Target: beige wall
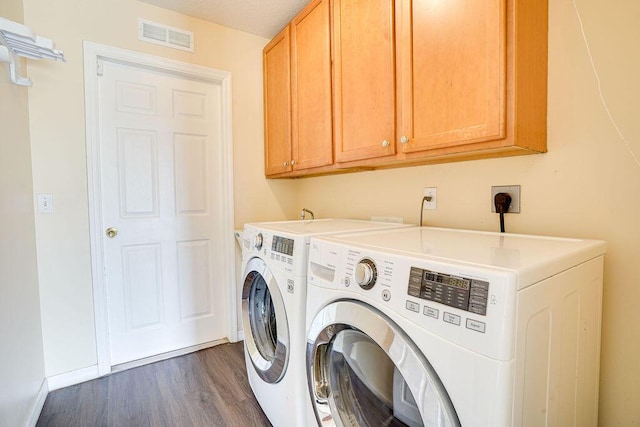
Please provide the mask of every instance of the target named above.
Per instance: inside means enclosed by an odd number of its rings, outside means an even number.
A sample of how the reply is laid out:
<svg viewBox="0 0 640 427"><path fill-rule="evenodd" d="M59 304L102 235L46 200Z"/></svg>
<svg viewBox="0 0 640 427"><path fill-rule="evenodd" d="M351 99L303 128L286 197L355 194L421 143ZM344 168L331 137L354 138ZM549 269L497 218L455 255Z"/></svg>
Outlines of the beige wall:
<svg viewBox="0 0 640 427"><path fill-rule="evenodd" d="M295 219L302 205L315 211L317 217L403 216L406 222L417 222L423 186L438 186L438 211L426 211L427 225L493 230L499 226L495 215L490 213L490 185L522 184L522 214L507 216L508 232L603 238L610 244L605 267L605 280L600 415L600 425L628 425L640 421L639 367L635 360L640 349L640 312L634 307L640 293L634 278L640 276L640 221L636 220L640 204L640 168L611 123L600 96L572 0L550 0L549 91L549 153L543 155L408 168L287 181L263 179L261 50L266 40L175 14L132 0L97 0L69 1L25 0L25 21L37 31L54 39L66 54L69 63L32 62L29 72L35 83L29 94L35 192L54 193L56 214L36 218L46 371L49 376L89 366L96 363L89 254L82 70L82 40L87 40L227 70L233 73L233 113L236 227L253 220ZM636 103L640 96L640 60L638 48L640 4L632 0L575 0L584 21L584 26L608 107L630 147L640 155L640 125ZM138 16L196 32L195 55L137 42L135 29Z"/></svg>
<svg viewBox="0 0 640 427"><path fill-rule="evenodd" d="M232 72L233 92L233 128L235 183L235 223L241 226L245 221L285 217L287 209L286 194L293 186L292 182L265 182L262 172L263 143L261 51L267 40L174 13L132 0L95 0L73 1L25 0L25 22L37 32L53 39L65 53L67 64L47 61L32 62L29 72L34 82L29 94L29 100L35 192L53 193L55 214L36 216L36 223L46 372L49 377L96 364L95 338L89 245L82 42L86 40L228 71ZM140 17L195 32L195 54L137 41L137 21Z"/></svg>
<svg viewBox="0 0 640 427"><path fill-rule="evenodd" d="M30 418L39 393L45 379L41 328L35 241L35 229L33 213L33 193L29 136L28 89L10 83L7 64L0 63L0 263L0 406L0 426L12 426L25 425ZM0 5L0 16L19 22L22 22L22 0L3 1Z"/></svg>
<svg viewBox="0 0 640 427"><path fill-rule="evenodd" d="M640 424L640 363L640 310L636 307L640 297L638 282L640 275L640 166L632 157L608 117L600 97L573 3L569 0L550 0L549 41L548 153L542 155L398 169L299 180L298 205L304 205L323 217L347 216L366 219L372 215L403 216L406 222L417 223L422 192L425 185L438 188L438 210L425 212L425 223L434 226L491 230L499 230L498 216L490 213L490 185L518 184L522 186L522 214L506 215L507 231L514 232L604 239L609 243L606 257L602 339L600 426ZM600 1L596 0L576 0L609 110L632 149L640 157L640 77L639 25L640 3L633 0Z"/></svg>

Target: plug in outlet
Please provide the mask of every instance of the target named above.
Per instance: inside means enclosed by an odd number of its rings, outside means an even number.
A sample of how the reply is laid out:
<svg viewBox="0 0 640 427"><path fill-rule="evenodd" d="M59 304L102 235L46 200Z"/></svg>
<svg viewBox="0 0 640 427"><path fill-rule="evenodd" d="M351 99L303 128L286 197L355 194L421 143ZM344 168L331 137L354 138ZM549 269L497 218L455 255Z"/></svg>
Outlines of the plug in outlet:
<svg viewBox="0 0 640 427"><path fill-rule="evenodd" d="M509 207L508 213L520 213L520 189L521 189L520 185L513 185L509 186L491 186L491 198L490 202L491 208L491 212L495 213L496 211L494 202L496 194L501 193L507 193L511 198L511 203Z"/></svg>
<svg viewBox="0 0 640 427"><path fill-rule="evenodd" d="M423 210L436 210L437 208L437 198L436 200L437 192L437 188L435 187L426 187L424 188L424 192L423 196L428 198L423 204Z"/></svg>

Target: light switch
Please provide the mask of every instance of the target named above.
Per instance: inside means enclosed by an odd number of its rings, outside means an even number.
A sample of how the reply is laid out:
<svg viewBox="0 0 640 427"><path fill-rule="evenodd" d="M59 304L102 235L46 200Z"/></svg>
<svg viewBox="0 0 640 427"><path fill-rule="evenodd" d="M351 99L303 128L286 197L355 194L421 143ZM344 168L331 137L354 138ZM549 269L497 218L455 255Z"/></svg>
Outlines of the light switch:
<svg viewBox="0 0 640 427"><path fill-rule="evenodd" d="M39 214L53 214L54 211L53 206L53 194L37 194L37 210Z"/></svg>

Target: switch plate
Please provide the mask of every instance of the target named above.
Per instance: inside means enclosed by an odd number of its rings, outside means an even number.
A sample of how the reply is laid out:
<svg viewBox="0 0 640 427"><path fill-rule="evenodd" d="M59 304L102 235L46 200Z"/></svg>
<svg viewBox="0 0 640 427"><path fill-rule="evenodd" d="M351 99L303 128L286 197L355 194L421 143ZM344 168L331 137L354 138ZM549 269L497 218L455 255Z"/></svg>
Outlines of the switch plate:
<svg viewBox="0 0 640 427"><path fill-rule="evenodd" d="M491 208L491 212L496 213L494 199L496 194L501 193L505 193L509 194L512 200L507 213L520 213L520 195L521 185L511 185L507 186L491 186L491 198L490 202Z"/></svg>
<svg viewBox="0 0 640 427"><path fill-rule="evenodd" d="M423 209L426 210L436 210L437 208L437 202L436 198L437 194L437 188L435 187L425 187L424 190L424 194L423 192L424 197L431 197L431 201L424 201L423 204Z"/></svg>
<svg viewBox="0 0 640 427"><path fill-rule="evenodd" d="M53 198L52 194L36 194L37 202L37 212L40 214L54 214L53 202Z"/></svg>

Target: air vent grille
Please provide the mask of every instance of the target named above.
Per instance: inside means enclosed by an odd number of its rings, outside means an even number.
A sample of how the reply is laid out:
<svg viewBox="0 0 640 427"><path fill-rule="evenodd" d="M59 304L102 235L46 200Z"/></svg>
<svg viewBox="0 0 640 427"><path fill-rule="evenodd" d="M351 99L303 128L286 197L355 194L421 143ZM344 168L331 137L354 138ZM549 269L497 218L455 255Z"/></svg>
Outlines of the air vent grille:
<svg viewBox="0 0 640 427"><path fill-rule="evenodd" d="M175 28L162 24L142 19L139 19L139 29L138 27L139 40L148 42L186 51L193 52L194 48L193 32Z"/></svg>
<svg viewBox="0 0 640 427"><path fill-rule="evenodd" d="M182 47L186 49L191 49L192 38L192 34L184 34L186 33L170 30L168 32L168 40L170 44L174 44Z"/></svg>

